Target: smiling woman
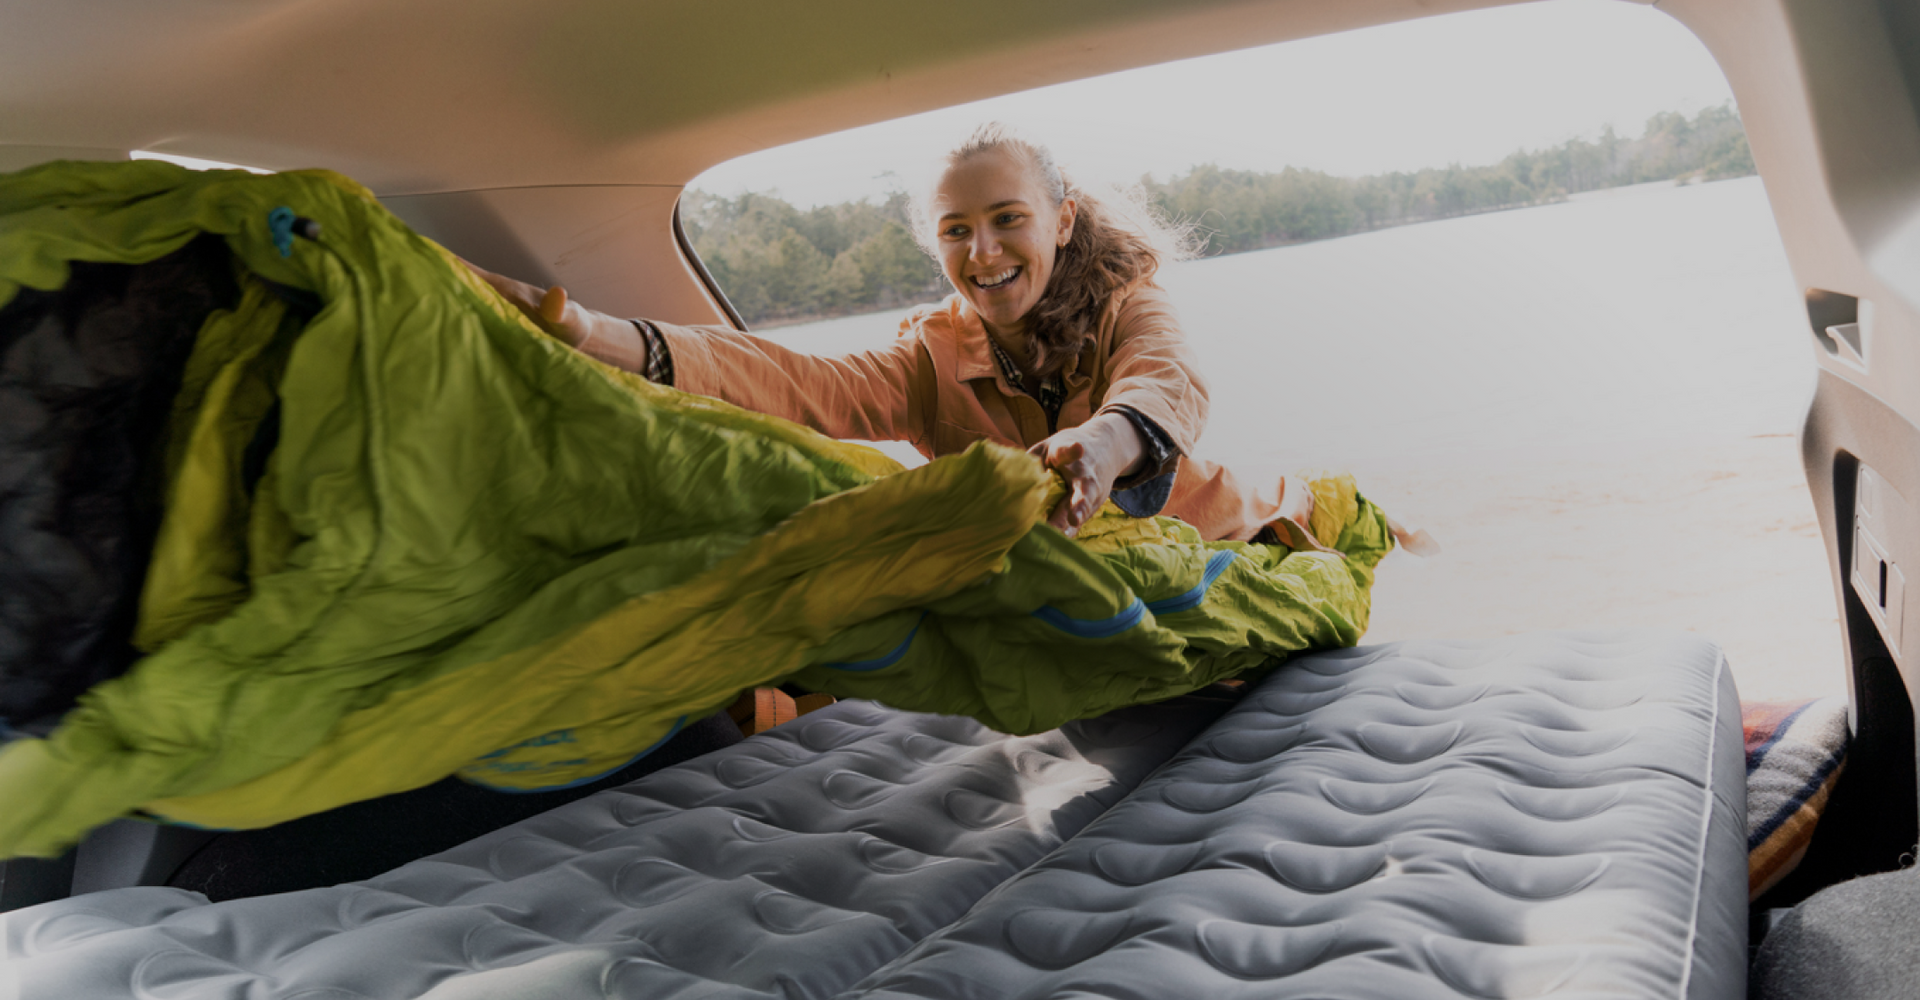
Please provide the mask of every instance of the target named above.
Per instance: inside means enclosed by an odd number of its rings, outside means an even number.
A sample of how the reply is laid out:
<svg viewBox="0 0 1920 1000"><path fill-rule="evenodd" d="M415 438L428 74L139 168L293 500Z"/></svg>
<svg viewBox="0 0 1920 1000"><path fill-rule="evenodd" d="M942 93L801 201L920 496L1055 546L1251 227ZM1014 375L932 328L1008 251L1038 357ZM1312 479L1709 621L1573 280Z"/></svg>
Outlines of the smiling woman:
<svg viewBox="0 0 1920 1000"><path fill-rule="evenodd" d="M1155 275L1163 257L1185 255L1177 239L1164 239L1165 251L1152 245L1158 227L1120 227L1107 221L1094 198L1069 186L1046 148L1012 138L999 125L987 125L949 155L946 168L922 216L932 220L930 247L950 284L978 318L1004 382L1041 404L1050 437L1032 447L1050 466L1060 469L1077 488L1062 519L1069 531L1085 521L1120 480L1146 475L1146 496L1122 496L1121 507L1137 514L1163 507L1177 449L1188 454L1199 431L1177 413L1160 413L1157 421L1132 403L1116 401L1077 426L1059 427L1082 346L1097 340L1107 310ZM1205 390L1182 363L1175 367L1186 385L1166 385L1163 398L1135 401L1151 403ZM1170 415L1176 429L1172 438L1166 426Z"/></svg>
<svg viewBox="0 0 1920 1000"><path fill-rule="evenodd" d="M1062 477L1070 490L1049 520L1071 534L1110 499L1132 517L1167 514L1189 522L1208 540L1285 542L1294 547L1320 548L1308 527L1313 495L1282 477L1275 499L1248 487L1224 467L1192 456L1208 415L1208 393L1167 295L1153 282L1163 262L1188 254L1180 234L1139 213L1104 203L1067 182L1046 149L989 124L952 152L917 222L956 294L907 316L893 344L837 359L798 353L737 330L619 319L576 305L558 288L545 289L479 271L524 311L577 349L658 382L793 420L833 437L910 443L927 458L956 453L982 439L1029 450Z"/></svg>

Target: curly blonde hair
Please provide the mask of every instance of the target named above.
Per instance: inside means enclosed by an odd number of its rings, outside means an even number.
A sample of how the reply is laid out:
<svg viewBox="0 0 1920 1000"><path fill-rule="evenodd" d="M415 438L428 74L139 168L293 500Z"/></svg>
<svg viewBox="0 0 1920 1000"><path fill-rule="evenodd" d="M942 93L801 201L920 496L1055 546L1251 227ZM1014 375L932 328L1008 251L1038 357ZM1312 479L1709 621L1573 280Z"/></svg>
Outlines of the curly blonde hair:
<svg viewBox="0 0 1920 1000"><path fill-rule="evenodd" d="M1164 263L1195 257L1194 228L1168 222L1137 189L1113 189L1098 196L1075 184L1063 173L1048 148L1019 136L999 122L980 125L967 140L944 156L944 166L949 169L984 153L999 151L1018 157L1034 171L1055 209L1071 197L1078 206L1069 241L1058 250L1053 272L1040 300L1027 315L1027 332L1032 342L1036 371L1043 377L1061 369L1096 332L1106 312L1124 298L1125 293L1151 280ZM922 209L916 234L923 248L938 260L930 213Z"/></svg>

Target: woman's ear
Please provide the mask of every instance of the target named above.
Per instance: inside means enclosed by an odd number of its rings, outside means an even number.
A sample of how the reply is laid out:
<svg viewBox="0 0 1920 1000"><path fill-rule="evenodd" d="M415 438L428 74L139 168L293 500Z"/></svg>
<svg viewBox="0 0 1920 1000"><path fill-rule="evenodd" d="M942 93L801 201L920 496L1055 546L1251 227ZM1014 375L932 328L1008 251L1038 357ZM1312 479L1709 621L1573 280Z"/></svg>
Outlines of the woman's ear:
<svg viewBox="0 0 1920 1000"><path fill-rule="evenodd" d="M1063 201L1060 208L1060 216L1055 246L1063 248L1070 241L1077 214L1077 204L1074 199L1068 198Z"/></svg>

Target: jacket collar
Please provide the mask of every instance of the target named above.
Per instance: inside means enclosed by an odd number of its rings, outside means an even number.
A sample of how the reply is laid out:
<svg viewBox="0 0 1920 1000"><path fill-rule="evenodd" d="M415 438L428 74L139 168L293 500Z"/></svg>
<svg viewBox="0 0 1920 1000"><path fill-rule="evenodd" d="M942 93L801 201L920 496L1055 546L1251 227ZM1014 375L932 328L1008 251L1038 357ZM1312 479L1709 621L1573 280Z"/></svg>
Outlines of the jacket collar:
<svg viewBox="0 0 1920 1000"><path fill-rule="evenodd" d="M948 313L955 335L956 357L956 375L962 381L997 378L1000 373L988 342L988 335L981 320L965 304L964 300L956 294L950 302Z"/></svg>
<svg viewBox="0 0 1920 1000"><path fill-rule="evenodd" d="M961 382L992 378L1001 383L1004 389L1012 390L1005 384L989 343L989 336L977 314L967 307L964 300L956 294L951 297L947 312L955 334L956 376ZM1090 338L1075 358L1069 362L1062 374L1063 382L1070 387L1077 387L1088 379L1080 370L1094 339Z"/></svg>

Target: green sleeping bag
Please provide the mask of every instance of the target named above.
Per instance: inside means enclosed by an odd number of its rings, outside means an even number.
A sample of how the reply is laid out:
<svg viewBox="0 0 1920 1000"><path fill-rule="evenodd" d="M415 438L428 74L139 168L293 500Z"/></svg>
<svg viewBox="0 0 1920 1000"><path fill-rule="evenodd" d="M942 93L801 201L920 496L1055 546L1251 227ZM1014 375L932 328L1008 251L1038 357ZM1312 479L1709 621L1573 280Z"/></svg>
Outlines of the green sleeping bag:
<svg viewBox="0 0 1920 1000"><path fill-rule="evenodd" d="M1074 541L1041 523L1056 483L1027 455L986 443L907 472L877 453L602 366L539 332L442 249L411 232L352 181L321 171L260 176L141 163L55 163L0 178L0 307L22 287L60 288L70 261L144 263L211 232L232 250L244 296L202 329L168 431L165 511L134 638L149 654L123 676L94 686L47 739L19 739L0 747L0 856L58 854L95 825L132 813L223 829L262 826L458 775L497 788L528 790L571 784L618 768L749 687L781 680L916 711L970 715L999 730L1030 733L1130 704L1170 697L1302 650L1354 644L1366 627L1372 568L1392 545L1384 516L1342 476L1315 480L1314 534L1342 556L1239 543L1203 543L1182 523L1104 513ZM273 409L278 439L252 492L238 486L240 455ZM302 324L281 303L291 288L321 304ZM295 217L319 223L311 239L288 228Z"/></svg>

